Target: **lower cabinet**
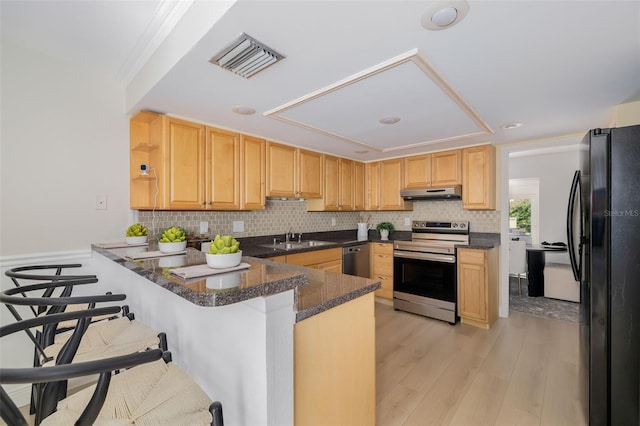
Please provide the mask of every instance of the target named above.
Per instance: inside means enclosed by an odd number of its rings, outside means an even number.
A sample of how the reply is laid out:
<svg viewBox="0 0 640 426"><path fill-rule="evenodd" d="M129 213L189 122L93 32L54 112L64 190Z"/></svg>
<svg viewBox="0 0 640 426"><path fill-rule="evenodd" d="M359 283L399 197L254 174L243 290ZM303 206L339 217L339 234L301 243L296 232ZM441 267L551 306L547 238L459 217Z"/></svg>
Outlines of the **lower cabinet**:
<svg viewBox="0 0 640 426"><path fill-rule="evenodd" d="M459 248L458 253L458 313L463 323L487 329L494 323L498 316L498 248L488 250Z"/></svg>
<svg viewBox="0 0 640 426"><path fill-rule="evenodd" d="M370 243L370 254L371 258L370 265L371 270L370 275L371 279L380 280L381 282L381 288L375 292L376 296L392 300L393 298L393 243L377 243Z"/></svg>
<svg viewBox="0 0 640 426"><path fill-rule="evenodd" d="M376 423L375 321L374 300L373 292L362 296L295 324L294 331L294 425L372 425Z"/></svg>
<svg viewBox="0 0 640 426"><path fill-rule="evenodd" d="M317 269L340 273L342 272L342 248L333 248L307 252L284 255L269 258L270 260Z"/></svg>

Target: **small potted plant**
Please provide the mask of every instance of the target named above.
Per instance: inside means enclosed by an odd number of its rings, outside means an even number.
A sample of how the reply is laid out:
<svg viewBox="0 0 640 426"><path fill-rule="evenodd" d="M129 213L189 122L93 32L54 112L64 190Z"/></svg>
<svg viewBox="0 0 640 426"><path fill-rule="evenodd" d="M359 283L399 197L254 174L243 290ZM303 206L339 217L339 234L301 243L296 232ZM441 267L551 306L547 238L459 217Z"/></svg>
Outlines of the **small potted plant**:
<svg viewBox="0 0 640 426"><path fill-rule="evenodd" d="M206 254L206 260L209 267L218 269L235 267L241 263L242 251L239 250L240 244L233 236L229 235L219 236L221 235L216 235L214 240L212 240L209 249Z"/></svg>
<svg viewBox="0 0 640 426"><path fill-rule="evenodd" d="M148 229L140 223L135 223L127 228L125 235L126 243L131 245L142 244L147 243L148 233Z"/></svg>
<svg viewBox="0 0 640 426"><path fill-rule="evenodd" d="M380 232L381 238L381 240L388 240L389 238L389 234L395 230L394 226L392 223L388 222L381 222L377 224L376 229Z"/></svg>
<svg viewBox="0 0 640 426"><path fill-rule="evenodd" d="M186 249L187 241L186 240L187 234L185 230L179 227L170 227L163 231L158 244L159 250L163 253L171 253L184 251Z"/></svg>

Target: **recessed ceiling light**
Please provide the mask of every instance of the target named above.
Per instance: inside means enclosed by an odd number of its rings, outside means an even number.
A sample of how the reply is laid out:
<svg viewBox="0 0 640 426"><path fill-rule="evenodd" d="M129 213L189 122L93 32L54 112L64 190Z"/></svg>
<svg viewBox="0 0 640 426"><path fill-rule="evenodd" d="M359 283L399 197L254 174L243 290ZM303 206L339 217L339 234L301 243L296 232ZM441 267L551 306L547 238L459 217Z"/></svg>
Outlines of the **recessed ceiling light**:
<svg viewBox="0 0 640 426"><path fill-rule="evenodd" d="M232 108L232 111L238 114L243 115L251 115L255 113L256 111L255 109L250 107L244 106L236 106Z"/></svg>
<svg viewBox="0 0 640 426"><path fill-rule="evenodd" d="M517 122L513 122L515 123L510 123L502 125L501 128L508 130L517 128L523 125L523 123Z"/></svg>
<svg viewBox="0 0 640 426"><path fill-rule="evenodd" d="M356 154L365 154L369 152L368 150L358 150L360 151L355 151Z"/></svg>
<svg viewBox="0 0 640 426"><path fill-rule="evenodd" d="M466 0L443 0L441 1L437 1L431 4L421 18L421 24L425 29L434 30L440 30L452 27L458 23L468 14L469 4Z"/></svg>
<svg viewBox="0 0 640 426"><path fill-rule="evenodd" d="M383 117L378 120L381 124L390 125L392 125L397 123L401 120L400 119L399 117L391 116L386 116L388 117Z"/></svg>

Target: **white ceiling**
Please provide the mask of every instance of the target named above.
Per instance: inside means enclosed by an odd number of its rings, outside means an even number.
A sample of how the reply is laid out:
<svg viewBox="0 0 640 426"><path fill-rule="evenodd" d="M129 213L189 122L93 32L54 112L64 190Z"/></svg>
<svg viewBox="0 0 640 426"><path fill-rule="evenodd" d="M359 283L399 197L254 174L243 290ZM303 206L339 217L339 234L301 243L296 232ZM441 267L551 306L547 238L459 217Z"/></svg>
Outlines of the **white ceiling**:
<svg viewBox="0 0 640 426"><path fill-rule="evenodd" d="M365 161L487 142L499 144L579 133L608 124L615 105L640 99L640 1L471 1L467 17L457 25L442 31L427 31L419 22L432 1L259 1L239 0L219 19L211 19L202 38L130 106L128 113L147 108L303 147ZM132 80L164 40L173 42L169 34L190 31L185 18L201 1L2 1L2 36L109 74L131 90ZM212 64L208 60L244 32L287 57L247 80ZM230 110L240 104L257 109L252 116L239 116ZM396 115L401 120L392 126L378 123L379 118ZM500 126L514 122L525 123L517 129L505 130Z"/></svg>

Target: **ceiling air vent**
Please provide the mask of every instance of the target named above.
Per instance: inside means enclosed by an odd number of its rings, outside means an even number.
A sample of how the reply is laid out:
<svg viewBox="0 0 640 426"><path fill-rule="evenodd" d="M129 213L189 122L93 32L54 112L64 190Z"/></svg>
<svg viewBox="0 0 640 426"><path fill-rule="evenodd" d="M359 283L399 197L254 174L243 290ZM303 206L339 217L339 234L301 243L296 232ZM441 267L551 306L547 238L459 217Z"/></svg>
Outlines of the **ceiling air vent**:
<svg viewBox="0 0 640 426"><path fill-rule="evenodd" d="M243 77L248 78L263 70L278 61L285 58L285 56L277 52L246 34L242 33L238 38L211 59L210 62L223 68L233 72Z"/></svg>

